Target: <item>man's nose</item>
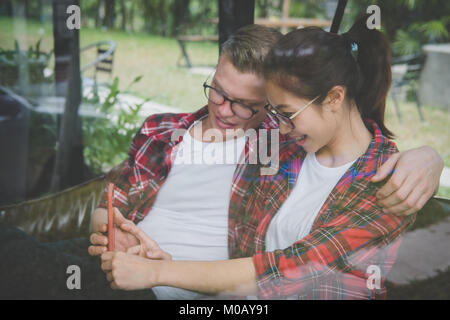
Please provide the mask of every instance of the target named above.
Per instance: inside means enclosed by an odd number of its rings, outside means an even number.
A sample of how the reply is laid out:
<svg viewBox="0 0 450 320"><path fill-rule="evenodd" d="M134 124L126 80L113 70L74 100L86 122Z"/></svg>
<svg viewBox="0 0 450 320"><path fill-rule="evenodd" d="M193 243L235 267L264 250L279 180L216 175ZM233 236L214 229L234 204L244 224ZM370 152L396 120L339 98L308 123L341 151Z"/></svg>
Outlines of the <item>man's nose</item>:
<svg viewBox="0 0 450 320"><path fill-rule="evenodd" d="M219 106L219 114L223 117L230 117L234 116L234 114L231 107L231 102L227 100L226 100L220 105Z"/></svg>

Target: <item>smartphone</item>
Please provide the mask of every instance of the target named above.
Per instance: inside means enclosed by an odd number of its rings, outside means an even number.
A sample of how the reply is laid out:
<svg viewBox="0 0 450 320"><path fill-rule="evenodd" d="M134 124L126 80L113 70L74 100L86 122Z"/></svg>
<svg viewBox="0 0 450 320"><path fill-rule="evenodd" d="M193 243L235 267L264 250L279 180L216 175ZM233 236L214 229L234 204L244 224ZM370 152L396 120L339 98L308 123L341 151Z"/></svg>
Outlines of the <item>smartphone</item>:
<svg viewBox="0 0 450 320"><path fill-rule="evenodd" d="M114 251L114 218L113 220L114 214L113 210L114 184L109 182L108 187L108 238L108 251Z"/></svg>

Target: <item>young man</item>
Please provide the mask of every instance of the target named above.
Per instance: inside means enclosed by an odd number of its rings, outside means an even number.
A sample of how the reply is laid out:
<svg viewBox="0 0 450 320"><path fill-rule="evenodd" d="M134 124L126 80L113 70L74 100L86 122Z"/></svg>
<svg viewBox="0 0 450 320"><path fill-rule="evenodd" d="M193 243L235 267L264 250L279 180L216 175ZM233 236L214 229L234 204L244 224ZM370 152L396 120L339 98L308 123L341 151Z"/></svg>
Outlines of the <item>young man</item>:
<svg viewBox="0 0 450 320"><path fill-rule="evenodd" d="M147 257L155 259L170 259L166 251L175 259L207 260L228 259L230 251L229 245L241 240L228 237L237 230L230 230L234 217L228 214L229 209L239 207L240 203L230 202L231 197L238 198L242 191L239 187L239 178L244 166L235 164L213 165L186 165L176 162L177 151L190 143L195 146L215 149L216 145L203 141L203 133L210 129L226 134L227 129L275 128L274 124L265 119L264 107L266 103L262 73L262 61L272 45L277 41L280 35L277 31L256 25L243 28L224 45L215 76L210 83L205 83L205 92L208 97L208 106L190 114L170 114L154 115L148 118L134 138L129 154L129 159L124 165L118 178L113 180L115 187L116 225L134 222L159 243L160 247L133 232L116 228L115 246L117 251L136 252L137 245L142 244L151 249L151 253L143 252ZM62 298L81 298L100 297L123 298L124 295L110 293L105 287L109 285L100 267L99 258L84 259L81 253L68 250L67 244L49 245L40 244L19 231L0 224L0 256L3 262L0 266L1 297ZM442 168L442 160L432 148L424 147L395 155L378 170L376 180L381 181L395 168L394 173L381 190L379 204L394 213L409 214L420 209L436 188ZM106 213L104 200L93 216L90 255L99 256L106 251L107 239L101 232L105 232ZM198 298L199 294L178 289L162 288L153 290L158 298ZM68 265L78 265L81 269L81 290L69 290L66 285ZM188 130L181 140L172 141L173 134L180 129ZM79 251L86 251L86 241L69 243ZM233 140L233 149L243 150L242 137ZM425 199L414 196L418 191ZM200 136L196 130L202 124Z"/></svg>
<svg viewBox="0 0 450 320"><path fill-rule="evenodd" d="M246 191L241 189L241 173L245 165L181 165L177 163L179 153L189 152L187 146L198 145L198 150L211 149L211 142L205 139L207 130L217 131L227 137L227 130L245 130L255 128L275 129L276 125L265 118L264 106L266 102L262 72L262 62L269 49L280 36L278 32L261 26L253 25L241 29L224 44L215 75L211 82L204 85L209 105L191 114L171 114L155 115L148 118L136 136L130 149L130 159L114 182L116 186L114 206L118 209L118 224L125 222L122 215L134 223L156 242L148 245L152 251L150 258L168 258L169 252L175 260L228 260L233 253L236 258L236 248L243 239L235 239L233 235L240 234L233 229L237 218L233 214L241 204L229 199L237 199ZM379 169L373 181L382 181L394 167L394 173L379 193L379 203L388 212L406 215L418 211L431 196L437 185L438 177L442 168L442 162L437 154L428 147L395 155ZM106 231L106 211L101 208L94 213L92 243L89 252L93 255L99 255L106 252L106 237L99 233ZM172 287L154 287L154 291L159 299L196 298L203 297L196 293ZM117 229L119 251L127 251L139 244L139 239L124 230ZM170 138L179 129L188 130L180 140L174 141ZM244 144L238 138L235 142L241 152L245 149ZM130 270L134 267L138 268L140 262L129 261ZM423 175L426 170L431 174L425 180ZM216 143L216 147L223 148L222 144ZM201 131L194 130L202 125ZM100 206L105 208L105 200ZM193 287L201 289L201 285ZM417 184L420 180L424 185ZM230 139L223 144L230 143Z"/></svg>

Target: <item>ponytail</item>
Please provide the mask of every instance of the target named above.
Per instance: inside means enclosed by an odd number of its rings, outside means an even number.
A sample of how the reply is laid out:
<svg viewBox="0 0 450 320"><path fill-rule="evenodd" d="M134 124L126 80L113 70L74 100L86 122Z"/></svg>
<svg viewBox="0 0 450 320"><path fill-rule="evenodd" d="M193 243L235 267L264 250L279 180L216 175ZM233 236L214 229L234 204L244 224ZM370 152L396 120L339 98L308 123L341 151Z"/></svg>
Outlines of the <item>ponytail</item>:
<svg viewBox="0 0 450 320"><path fill-rule="evenodd" d="M374 120L387 137L392 137L393 135L384 124L384 119L386 104L386 100L392 78L390 62L391 60L389 43L386 37L379 31L375 29L372 30L367 28L367 20L370 15L364 15L355 22L355 23L347 33L342 36L356 43L358 48L356 60L360 71L360 77L359 86L355 95L355 101L364 120L368 118Z"/></svg>
<svg viewBox="0 0 450 320"><path fill-rule="evenodd" d="M363 120L370 119L374 120L380 128L383 134L389 138L393 137L392 132L387 129L384 123L384 116L388 91L391 83L390 50L389 42L380 31L367 29L366 22L370 15L362 15L346 34L340 35L328 32L316 27L309 27L295 30L283 36L271 50L265 60L264 65L264 76L297 96L312 99L319 96L317 102L321 104L334 86L341 85L347 87L347 99L355 101Z"/></svg>

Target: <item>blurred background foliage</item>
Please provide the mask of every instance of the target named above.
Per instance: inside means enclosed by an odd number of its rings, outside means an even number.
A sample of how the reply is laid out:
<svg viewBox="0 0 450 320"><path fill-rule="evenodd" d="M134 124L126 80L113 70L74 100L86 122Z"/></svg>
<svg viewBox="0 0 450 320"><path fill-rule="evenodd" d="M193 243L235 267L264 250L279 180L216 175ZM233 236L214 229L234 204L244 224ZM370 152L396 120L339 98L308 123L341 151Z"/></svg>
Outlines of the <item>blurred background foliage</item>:
<svg viewBox="0 0 450 320"><path fill-rule="evenodd" d="M211 25L210 21L218 16L217 1L203 0L123 0L110 1L81 0L81 5L83 9L83 24L99 27L116 28L131 32L139 30L162 36L173 36L190 33L203 34L216 34L215 26ZM358 0L350 0L345 17L344 29L349 26L359 12L364 12L369 5L376 4L381 8L381 19L383 27L393 44L393 50L396 55L403 55L415 53L426 43L437 43L449 40L450 26L450 0L374 0L370 1ZM299 1L291 0L289 15L293 17L314 18L331 18L337 1L317 0L303 0ZM256 0L256 17L280 17L283 0ZM114 12L107 15L102 19L102 12Z"/></svg>
<svg viewBox="0 0 450 320"><path fill-rule="evenodd" d="M212 0L80 0L80 5L82 9L82 26L109 29L116 29L131 33L138 32L143 32L154 35L173 37L180 34L196 34L211 35L217 33L216 25L211 23L212 19L218 18L218 1ZM423 43L437 43L449 40L450 28L450 0L349 0L343 22L343 31L348 28L358 13L364 12L369 5L376 4L381 8L381 18L383 27L393 44L394 53L398 55L410 54L418 51ZM324 18L331 19L337 4L337 0L290 0L290 17L315 18ZM275 18L281 16L283 0L256 0L255 7L255 17ZM25 5L25 14L28 19L41 20L47 15L51 14L48 7L50 0L26 0ZM25 0L2 0L0 4L0 15L9 15L13 10L12 2Z"/></svg>
<svg viewBox="0 0 450 320"><path fill-rule="evenodd" d="M23 65L27 63L28 72L28 76L30 83L39 83L52 80L45 77L44 70L47 67L53 52L53 50L46 52L42 52L40 49L41 40L40 38L34 46L30 45L27 50L21 49L17 40L14 41L14 50L5 50L0 46L0 83L4 85L13 86L18 82L20 70Z"/></svg>
<svg viewBox="0 0 450 320"><path fill-rule="evenodd" d="M90 118L85 118L82 124L83 128L84 154L85 162L95 177L107 171L127 158L127 153L130 146L130 142L142 123L142 119L139 115L142 105L149 100L144 100L138 103L129 103L125 101L119 102L119 94L128 92L132 86L140 81L142 77L138 75L128 86L126 90L119 90L119 79L116 77L108 87L108 94L104 99L100 99L96 91L91 98L84 98L85 102L97 105L97 111L102 114L106 114L106 117ZM112 111L116 108L116 112Z"/></svg>
<svg viewBox="0 0 450 320"><path fill-rule="evenodd" d="M350 12L349 19L345 21L348 25L358 13L364 11L367 6L373 4L380 6L382 27L392 43L393 54L398 56L412 54L420 52L422 44L449 42L450 26L450 1L442 0L398 0L394 1L382 0L364 1L350 0L348 8Z"/></svg>
<svg viewBox="0 0 450 320"><path fill-rule="evenodd" d="M194 111L206 103L202 90L202 84L207 76L193 73L176 65L182 57L175 36L188 34L207 35L217 34L217 24L212 21L218 17L218 0L80 0L82 25L80 32L80 47L105 39L113 40L117 45L114 61L113 77L109 81L112 94L125 91L145 99L151 98L153 102L177 108L182 112ZM423 44L450 42L450 0L349 0L340 30L346 32L358 14L365 11L369 5L374 4L380 6L382 29L391 40L394 57L419 52ZM5 51L16 51L15 44L18 39L21 51L31 47L33 51L52 52L53 40L51 0L1 0L0 5L0 46ZM135 119L134 106L120 110L122 122L108 121L104 119L83 119L85 160L93 172L105 171L104 165L112 166L125 158L131 138L137 127L130 130L131 126L140 125L144 119ZM388 103L386 118L389 126L396 133L398 146L403 150L426 144L436 148L445 160L446 166L450 166L450 144L448 132L449 113L439 108L430 107L424 108L425 122L420 122L414 106L409 100L399 105L405 120L401 124L395 116L392 103ZM337 5L337 0L290 0L289 16L295 18L317 18L331 20ZM217 62L218 54L217 43L191 43L187 49L194 65L205 64L213 66ZM283 0L255 0L255 18L281 19ZM20 32L21 19L14 18L12 2L24 2L26 20L24 32ZM80 56L82 66L96 58L94 54L87 53ZM46 67L51 70L55 64L52 56ZM142 79L127 87L139 75L143 75ZM101 143L102 139L106 141L118 140L120 144L112 145L116 142ZM446 188L445 195L450 194Z"/></svg>

